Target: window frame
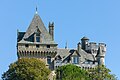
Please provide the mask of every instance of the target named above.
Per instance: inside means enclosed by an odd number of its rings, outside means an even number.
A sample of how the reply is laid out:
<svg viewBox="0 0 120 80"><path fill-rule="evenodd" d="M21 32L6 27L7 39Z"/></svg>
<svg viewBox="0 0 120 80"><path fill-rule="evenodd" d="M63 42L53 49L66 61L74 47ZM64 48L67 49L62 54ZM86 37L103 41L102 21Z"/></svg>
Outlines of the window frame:
<svg viewBox="0 0 120 80"><path fill-rule="evenodd" d="M51 56L47 56L47 64L51 64Z"/></svg>
<svg viewBox="0 0 120 80"><path fill-rule="evenodd" d="M52 46L48 45L45 47L49 48Z"/></svg>
<svg viewBox="0 0 120 80"><path fill-rule="evenodd" d="M79 57L77 56L73 56L73 60L72 63L75 64L79 64Z"/></svg>
<svg viewBox="0 0 120 80"><path fill-rule="evenodd" d="M25 47L28 48L29 48L29 44L25 44Z"/></svg>

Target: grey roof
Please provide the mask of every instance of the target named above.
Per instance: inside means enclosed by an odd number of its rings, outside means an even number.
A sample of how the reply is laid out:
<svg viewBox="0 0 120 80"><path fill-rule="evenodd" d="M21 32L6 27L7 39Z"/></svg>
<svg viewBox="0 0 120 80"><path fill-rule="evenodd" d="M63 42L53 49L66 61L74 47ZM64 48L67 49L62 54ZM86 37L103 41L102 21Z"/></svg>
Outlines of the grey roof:
<svg viewBox="0 0 120 80"><path fill-rule="evenodd" d="M81 40L88 40L90 39L84 36Z"/></svg>
<svg viewBox="0 0 120 80"><path fill-rule="evenodd" d="M53 40L52 42L52 37L51 36L45 27L39 15L37 14L35 14L33 19L32 20L32 21L27 30L23 38L23 39L27 39L28 38L33 34L34 34L37 29L39 29L41 33L42 37L43 35L42 43L47 43L48 42L52 44L53 43L55 42Z"/></svg>
<svg viewBox="0 0 120 80"><path fill-rule="evenodd" d="M18 33L17 38L17 43L18 41L19 43L20 39L21 41L24 36L25 32L18 32L17 35Z"/></svg>
<svg viewBox="0 0 120 80"><path fill-rule="evenodd" d="M59 45L55 43L56 42L50 41L45 43L35 42L26 41L22 39L22 40L17 43L26 44L45 44L49 45L47 44L54 45Z"/></svg>
<svg viewBox="0 0 120 80"><path fill-rule="evenodd" d="M57 49L57 53L56 56L60 55L62 59L66 57L68 54L69 56L69 51L71 50L68 49Z"/></svg>
<svg viewBox="0 0 120 80"><path fill-rule="evenodd" d="M69 55L68 53L66 57L65 55L65 59L64 57L63 61L73 54L74 52L78 52L76 50L72 49L70 50L69 51Z"/></svg>
<svg viewBox="0 0 120 80"><path fill-rule="evenodd" d="M82 61L87 60L95 61L94 60L94 56L90 53L88 53L81 49L82 50L78 53L81 55Z"/></svg>
<svg viewBox="0 0 120 80"><path fill-rule="evenodd" d="M104 51L104 46L102 46L100 45L98 49L98 53L97 53L96 57L100 57L105 56Z"/></svg>
<svg viewBox="0 0 120 80"><path fill-rule="evenodd" d="M70 56L70 55L74 53L75 50L77 53L77 50L69 49L58 49L57 52L56 56L60 55L62 57L62 61L63 60ZM81 61L85 62L83 61L88 60L94 61L94 58L92 54L88 53L81 49L81 52L80 50L79 54L81 57Z"/></svg>

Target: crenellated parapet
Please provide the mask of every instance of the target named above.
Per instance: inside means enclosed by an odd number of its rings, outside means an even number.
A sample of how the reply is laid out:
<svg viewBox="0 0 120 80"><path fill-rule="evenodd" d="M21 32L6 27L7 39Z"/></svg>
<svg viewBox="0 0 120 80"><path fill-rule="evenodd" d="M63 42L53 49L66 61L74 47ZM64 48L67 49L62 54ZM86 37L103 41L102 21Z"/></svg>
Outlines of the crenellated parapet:
<svg viewBox="0 0 120 80"><path fill-rule="evenodd" d="M31 57L32 59L32 57L39 58L46 58L47 56L51 56L52 58L58 53L55 51L49 51L51 52L45 51L27 51L21 50L23 51L19 51L17 52L19 57L20 58L25 57L29 57L27 58Z"/></svg>

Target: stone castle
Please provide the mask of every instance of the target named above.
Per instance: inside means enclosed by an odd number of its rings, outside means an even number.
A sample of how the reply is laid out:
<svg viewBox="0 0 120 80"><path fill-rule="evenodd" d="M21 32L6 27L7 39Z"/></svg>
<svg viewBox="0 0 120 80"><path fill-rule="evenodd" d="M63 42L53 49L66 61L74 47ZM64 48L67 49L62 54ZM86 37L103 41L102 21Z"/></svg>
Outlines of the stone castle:
<svg viewBox="0 0 120 80"><path fill-rule="evenodd" d="M102 43L97 44L94 42L89 42L89 39L87 37L83 37L81 40L81 42L78 42L77 47L77 49L68 49L67 47L62 49L58 48L58 44L54 42L54 23L49 23L49 31L47 31L46 26L45 28L44 24L41 19L37 12L36 12L26 32L17 32L17 54L18 58L25 58L23 57L32 58L37 58L43 61L49 69L53 70L60 66L62 66L68 64L73 64L82 68L83 69L88 69L93 68L98 65L100 64L104 64L105 55L106 51L106 44Z"/></svg>

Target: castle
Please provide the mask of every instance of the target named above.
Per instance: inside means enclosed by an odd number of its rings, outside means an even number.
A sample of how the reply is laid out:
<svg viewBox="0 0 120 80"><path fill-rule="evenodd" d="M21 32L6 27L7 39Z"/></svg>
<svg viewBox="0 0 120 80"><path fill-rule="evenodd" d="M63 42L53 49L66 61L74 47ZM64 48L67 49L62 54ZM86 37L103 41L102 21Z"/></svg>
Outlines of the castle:
<svg viewBox="0 0 120 80"><path fill-rule="evenodd" d="M93 68L98 65L100 64L104 64L105 55L106 51L106 44L102 43L97 44L94 42L89 42L89 39L87 37L83 37L81 40L81 42L78 42L77 47L77 49L68 49L67 47L59 50L58 45L54 40L54 23L49 23L49 31L47 31L46 26L45 28L44 24L41 19L37 12L36 12L26 32L21 32L17 31L17 54L18 58L25 58L23 57L34 58L32 57L39 59L43 61L49 69L53 70L60 66L62 66L68 64L73 64L80 67L84 69L88 69Z"/></svg>

